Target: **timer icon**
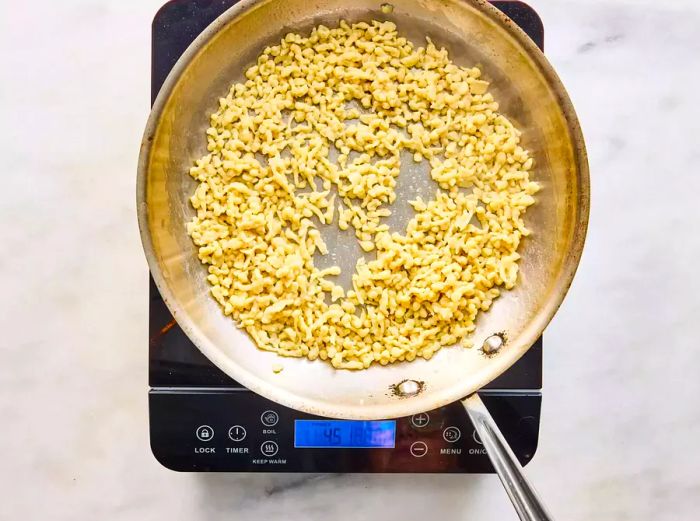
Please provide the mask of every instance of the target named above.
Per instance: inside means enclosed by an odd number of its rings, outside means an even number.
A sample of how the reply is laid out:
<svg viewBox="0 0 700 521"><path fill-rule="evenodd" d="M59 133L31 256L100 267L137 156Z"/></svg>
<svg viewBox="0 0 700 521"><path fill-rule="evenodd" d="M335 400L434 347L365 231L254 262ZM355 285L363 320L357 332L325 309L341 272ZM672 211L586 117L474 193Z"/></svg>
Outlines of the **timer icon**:
<svg viewBox="0 0 700 521"><path fill-rule="evenodd" d="M246 429L239 425L234 425L228 430L228 435L231 440L235 442L239 442L244 440L246 436Z"/></svg>

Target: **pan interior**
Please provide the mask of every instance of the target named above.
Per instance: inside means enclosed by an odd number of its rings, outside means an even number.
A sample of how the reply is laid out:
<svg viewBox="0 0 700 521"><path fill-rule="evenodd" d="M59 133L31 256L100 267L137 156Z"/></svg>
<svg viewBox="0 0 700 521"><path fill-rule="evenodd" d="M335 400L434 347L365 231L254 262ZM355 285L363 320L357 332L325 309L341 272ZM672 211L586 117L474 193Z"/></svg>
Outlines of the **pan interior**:
<svg viewBox="0 0 700 521"><path fill-rule="evenodd" d="M529 348L556 311L575 271L584 238L588 207L587 166L578 124L565 92L543 57L527 37L487 4L450 0L402 0L389 15L381 11L381 2L326 0L310 3L303 0L255 0L238 3L209 27L188 49L164 84L148 123L139 164L139 220L149 265L160 290L173 315L198 348L225 372L257 393L288 406L324 416L350 418L392 418L430 409L464 397L502 373ZM194 160L206 153L205 130L219 100L267 44L273 44L289 31L307 33L315 24L336 25L341 21L393 20L401 33L418 45L425 45L425 36L448 49L451 59L460 66L479 65L502 112L523 132L523 146L531 151L536 165L530 177L543 186L525 219L533 234L521 244L520 282L514 290L504 292L489 312L480 315L473 339L477 347L492 333L505 332L509 341L497 356L487 357L477 348L446 347L429 361L420 360L384 367L377 365L361 372L337 371L324 363L284 358L256 349L250 339L223 313L209 294L205 270L184 227L194 214L188 200L196 185L187 173ZM404 199L419 193L432 199L435 187L424 165L404 160L393 208L399 211L389 224L401 230L412 214ZM352 232L344 235L333 226L323 231L332 253L322 263L339 263L345 273L352 273L359 250ZM407 378L424 383L421 394L403 400L392 393L391 386ZM285 370L275 375L271 366L281 363Z"/></svg>

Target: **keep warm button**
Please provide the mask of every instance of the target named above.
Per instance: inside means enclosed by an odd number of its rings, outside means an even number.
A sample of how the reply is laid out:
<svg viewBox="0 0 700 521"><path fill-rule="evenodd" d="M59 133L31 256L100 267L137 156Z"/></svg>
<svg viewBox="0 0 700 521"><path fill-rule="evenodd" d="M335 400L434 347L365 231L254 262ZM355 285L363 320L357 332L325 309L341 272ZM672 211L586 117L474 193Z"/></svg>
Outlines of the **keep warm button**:
<svg viewBox="0 0 700 521"><path fill-rule="evenodd" d="M278 450L278 446L276 442L272 441L266 441L261 444L260 449L261 452L264 456L271 457L277 454Z"/></svg>

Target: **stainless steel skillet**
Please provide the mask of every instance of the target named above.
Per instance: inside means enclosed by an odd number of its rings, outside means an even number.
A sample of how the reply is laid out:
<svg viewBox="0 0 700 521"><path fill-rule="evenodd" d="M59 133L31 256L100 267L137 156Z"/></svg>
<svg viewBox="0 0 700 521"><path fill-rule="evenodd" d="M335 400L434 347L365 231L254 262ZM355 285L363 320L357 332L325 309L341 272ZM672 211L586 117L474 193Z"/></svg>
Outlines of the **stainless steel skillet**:
<svg viewBox="0 0 700 521"><path fill-rule="evenodd" d="M581 132L569 100L554 71L530 39L493 7L480 1L438 0L403 0L394 2L392 14L383 14L380 1L300 0L244 0L222 15L187 50L168 77L156 101L146 129L139 161L138 212L144 248L155 282L177 321L199 349L224 371L255 392L290 407L323 416L368 419L400 417L432 409L469 396L511 366L533 343L559 306L574 275L584 241L588 212L588 170ZM266 45L276 41L287 31L303 32L320 23L335 25L340 20L391 19L414 43L423 44L426 35L447 48L457 64L480 65L502 110L523 132L524 145L532 151L536 161L534 176L543 186L525 220L534 233L522 246L521 279L518 287L499 298L490 312L480 316L472 350L456 347L441 350L432 360L374 368L361 372L336 371L324 364L285 358L282 374L272 373L275 355L256 350L246 335L224 316L209 295L204 270L183 227L192 215L187 199L195 187L186 170L205 150L204 130L219 98ZM487 429L488 417L476 417L476 394L465 403L475 403L470 412L492 457L500 453ZM504 332L508 343L488 357L478 347L496 332ZM401 172L401 179L412 179L403 186L420 190L426 173L409 169ZM391 391L404 380L420 382L420 392L407 396ZM337 256L346 273L355 265L351 255ZM336 252L351 246L338 237L329 241ZM410 213L401 211L399 202L397 227Z"/></svg>

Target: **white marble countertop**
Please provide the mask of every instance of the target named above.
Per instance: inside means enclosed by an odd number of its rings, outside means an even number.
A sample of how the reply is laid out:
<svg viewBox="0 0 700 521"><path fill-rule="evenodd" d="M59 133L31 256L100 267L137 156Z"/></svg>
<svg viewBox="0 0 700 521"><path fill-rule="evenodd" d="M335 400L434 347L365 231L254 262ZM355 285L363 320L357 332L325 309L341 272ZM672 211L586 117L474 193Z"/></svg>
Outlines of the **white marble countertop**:
<svg viewBox="0 0 700 521"><path fill-rule="evenodd" d="M148 447L146 384L147 276L135 219L134 182L139 141L149 108L149 23L161 1L32 1L0 6L4 63L0 95L4 173L0 209L0 276L4 303L0 319L4 340L0 355L0 519L93 520L289 519L294 520L456 519L507 520L516 518L495 476L219 475L176 474L159 466ZM527 470L558 520L690 521L700 518L700 348L700 279L696 273L700 255L700 105L695 90L700 81L700 2L531 0L545 21L547 53L570 92L586 134L592 175L592 209L589 236L579 274L565 303L547 332L542 426L539 450Z"/></svg>

